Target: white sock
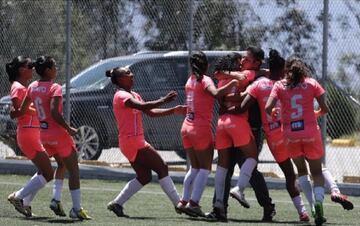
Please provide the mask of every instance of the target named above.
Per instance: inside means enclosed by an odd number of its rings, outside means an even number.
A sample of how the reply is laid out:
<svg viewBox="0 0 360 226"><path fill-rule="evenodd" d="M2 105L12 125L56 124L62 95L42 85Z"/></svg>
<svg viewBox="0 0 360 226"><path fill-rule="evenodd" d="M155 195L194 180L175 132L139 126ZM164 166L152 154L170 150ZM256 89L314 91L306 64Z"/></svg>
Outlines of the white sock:
<svg viewBox="0 0 360 226"><path fill-rule="evenodd" d="M22 189L16 192L15 197L19 199L24 199L24 198L32 193L36 192L42 188L44 187L47 182L43 175L37 175L31 179Z"/></svg>
<svg viewBox="0 0 360 226"><path fill-rule="evenodd" d="M81 209L81 203L80 198L81 200L81 194L80 189L76 189L74 190L70 190L73 206L73 209L77 211Z"/></svg>
<svg viewBox="0 0 360 226"><path fill-rule="evenodd" d="M223 202L224 196L225 182L228 169L222 167L218 165L217 166L215 177L215 185L216 201L214 205L216 207L223 207L224 203Z"/></svg>
<svg viewBox="0 0 360 226"><path fill-rule="evenodd" d="M301 189L304 193L311 209L315 208L314 207L313 189L310 179L308 175L303 175L298 178L298 181Z"/></svg>
<svg viewBox="0 0 360 226"><path fill-rule="evenodd" d="M210 172L209 170L204 169L200 169L196 177L194 182L192 196L191 195L191 200L197 203L199 203L200 200L204 190L207 183L208 176Z"/></svg>
<svg viewBox="0 0 360 226"><path fill-rule="evenodd" d="M31 193L24 198L23 201L23 205L26 206L31 206L31 203L33 199L39 190L34 191L33 193ZM30 180L34 179L38 174L36 172Z"/></svg>
<svg viewBox="0 0 360 226"><path fill-rule="evenodd" d="M324 187L318 186L316 187L314 187L314 192L315 200L320 202L322 203L324 199Z"/></svg>
<svg viewBox="0 0 360 226"><path fill-rule="evenodd" d="M325 184L324 184L326 188L330 190L331 193L335 192L336 193L340 193L340 191L336 182L331 173L327 168L323 168L322 173L324 177Z"/></svg>
<svg viewBox="0 0 360 226"><path fill-rule="evenodd" d="M58 201L62 200L61 199L63 184L63 179L55 179L53 185L53 199L54 199Z"/></svg>
<svg viewBox="0 0 360 226"><path fill-rule="evenodd" d="M118 196L113 201L122 206L123 206L124 203L131 198L132 194L133 195L140 190L143 186L135 177L134 179L130 180L121 191Z"/></svg>
<svg viewBox="0 0 360 226"><path fill-rule="evenodd" d="M188 202L191 196L193 184L194 180L196 176L199 171L199 169L196 169L191 167L188 171L186 175L185 176L183 184L183 193L182 200Z"/></svg>
<svg viewBox="0 0 360 226"><path fill-rule="evenodd" d="M166 194L173 204L175 207L180 200L178 193L174 184L170 176L167 176L159 180L160 185L162 189Z"/></svg>
<svg viewBox="0 0 360 226"><path fill-rule="evenodd" d="M243 192L248 184L251 177L253 171L257 164L257 161L253 158L247 158L243 164L240 169L240 174L238 180L237 185L239 188L240 192Z"/></svg>
<svg viewBox="0 0 360 226"><path fill-rule="evenodd" d="M300 195L293 198L292 199L293 203L297 210L299 215L307 211L306 210L306 209L302 200L301 196Z"/></svg>

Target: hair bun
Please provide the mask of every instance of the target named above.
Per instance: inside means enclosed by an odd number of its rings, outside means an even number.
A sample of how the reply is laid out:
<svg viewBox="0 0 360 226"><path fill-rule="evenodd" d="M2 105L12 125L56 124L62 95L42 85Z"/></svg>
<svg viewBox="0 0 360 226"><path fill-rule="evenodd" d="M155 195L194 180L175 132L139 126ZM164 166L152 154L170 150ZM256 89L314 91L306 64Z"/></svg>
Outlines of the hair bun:
<svg viewBox="0 0 360 226"><path fill-rule="evenodd" d="M108 69L105 73L105 76L108 77L112 77L113 69L109 70Z"/></svg>
<svg viewBox="0 0 360 226"><path fill-rule="evenodd" d="M271 49L269 53L269 58L275 58L279 57L279 52L276 50L275 49Z"/></svg>

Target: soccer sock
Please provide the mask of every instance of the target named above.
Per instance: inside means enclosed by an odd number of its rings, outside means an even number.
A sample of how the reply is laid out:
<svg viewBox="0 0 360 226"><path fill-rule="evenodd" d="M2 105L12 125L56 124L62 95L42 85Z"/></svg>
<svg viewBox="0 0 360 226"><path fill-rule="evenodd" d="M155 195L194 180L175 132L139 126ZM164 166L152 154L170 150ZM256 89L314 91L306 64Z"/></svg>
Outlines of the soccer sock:
<svg viewBox="0 0 360 226"><path fill-rule="evenodd" d="M41 174L40 176L39 174L34 177L21 189L15 193L15 197L19 199L23 199L28 195L37 191L44 187L47 182L45 178Z"/></svg>
<svg viewBox="0 0 360 226"><path fill-rule="evenodd" d="M55 179L53 185L53 199L58 200L56 201L60 201L61 199L62 191L63 183L63 179Z"/></svg>
<svg viewBox="0 0 360 226"><path fill-rule="evenodd" d="M322 203L324 199L324 187L318 186L316 187L314 187L314 192L315 200L320 202Z"/></svg>
<svg viewBox="0 0 360 226"><path fill-rule="evenodd" d="M225 182L228 169L222 167L218 165L217 166L215 177L215 185L216 201L214 204L215 207L223 207L224 203L223 202L224 198ZM219 205L221 206L218 206Z"/></svg>
<svg viewBox="0 0 360 226"><path fill-rule="evenodd" d="M199 169L190 168L185 176L183 184L183 193L182 200L188 202L191 196L193 184L194 180L196 176L199 171Z"/></svg>
<svg viewBox="0 0 360 226"><path fill-rule="evenodd" d="M331 173L327 168L323 168L322 173L324 177L325 183L325 187L329 189L331 193L335 192L336 193L340 193L340 191L336 182Z"/></svg>
<svg viewBox="0 0 360 226"><path fill-rule="evenodd" d="M132 195L133 195L140 190L143 186L135 177L134 179L130 180L121 191L118 196L113 201L122 206L126 201L130 199Z"/></svg>
<svg viewBox="0 0 360 226"><path fill-rule="evenodd" d="M300 195L298 196L297 196L293 198L292 199L293 203L297 210L299 215L307 211L306 210L306 209L304 204Z"/></svg>
<svg viewBox="0 0 360 226"><path fill-rule="evenodd" d="M195 179L193 186L193 190L191 198L191 200L197 203L199 203L200 200L203 192L207 183L208 176L210 172L209 170L204 169L200 169Z"/></svg>
<svg viewBox="0 0 360 226"><path fill-rule="evenodd" d="M160 185L162 189L166 194L173 204L175 207L180 200L178 193L174 184L170 176L167 176L159 180Z"/></svg>
<svg viewBox="0 0 360 226"><path fill-rule="evenodd" d="M240 192L243 192L248 184L251 177L253 171L257 164L257 161L253 158L247 158L243 164L240 169L240 174L238 180L237 185L239 188Z"/></svg>
<svg viewBox="0 0 360 226"><path fill-rule="evenodd" d="M73 209L77 211L81 209L81 204L80 200L81 194L80 189L76 189L74 190L70 190L73 206Z"/></svg>
<svg viewBox="0 0 360 226"><path fill-rule="evenodd" d="M304 193L306 198L307 199L311 209L315 208L314 207L313 189L312 185L311 184L310 179L308 175L303 175L298 178L298 181L301 189Z"/></svg>
<svg viewBox="0 0 360 226"><path fill-rule="evenodd" d="M31 206L31 203L36 194L37 194L38 190L34 191L33 193L31 193L24 198L23 201L23 205L26 206ZM38 174L36 172L30 180L34 179Z"/></svg>

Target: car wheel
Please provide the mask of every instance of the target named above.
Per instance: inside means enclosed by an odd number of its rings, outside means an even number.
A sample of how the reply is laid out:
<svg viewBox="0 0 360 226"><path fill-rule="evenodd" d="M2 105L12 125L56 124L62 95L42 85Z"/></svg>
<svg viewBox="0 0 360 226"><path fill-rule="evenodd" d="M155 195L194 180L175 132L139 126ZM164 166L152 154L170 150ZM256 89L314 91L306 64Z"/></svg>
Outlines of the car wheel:
<svg viewBox="0 0 360 226"><path fill-rule="evenodd" d="M78 154L79 159L88 160L97 160L101 154L102 150L102 147L99 136L97 132L93 127L86 125L85 125L78 128L78 134L74 137L78 153Z"/></svg>

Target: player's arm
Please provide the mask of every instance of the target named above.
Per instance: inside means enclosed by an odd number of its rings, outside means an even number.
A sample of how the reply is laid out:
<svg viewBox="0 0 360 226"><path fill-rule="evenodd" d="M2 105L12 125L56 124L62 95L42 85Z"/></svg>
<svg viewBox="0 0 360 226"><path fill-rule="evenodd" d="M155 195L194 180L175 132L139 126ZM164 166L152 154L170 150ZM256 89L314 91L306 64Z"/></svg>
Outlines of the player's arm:
<svg viewBox="0 0 360 226"><path fill-rule="evenodd" d="M173 114L185 115L186 114L187 106L185 105L177 105L177 106L170 108L163 109L159 109L157 108L146 111L144 111L145 113L151 117L158 117L165 116Z"/></svg>
<svg viewBox="0 0 360 226"><path fill-rule="evenodd" d="M59 111L59 107L61 99L61 97L59 96L54 96L51 98L50 105L50 109L51 115L55 121L57 123L66 130L67 130L70 135L74 135L77 133L77 129L72 127L67 124L62 115Z"/></svg>
<svg viewBox="0 0 360 226"><path fill-rule="evenodd" d="M255 103L256 103L256 99L250 95L245 93L244 97L240 105L230 107L227 111L228 113L233 114L241 114L245 112Z"/></svg>
<svg viewBox="0 0 360 226"><path fill-rule="evenodd" d="M216 72L215 76L218 80L222 79L229 78L229 77L233 79L239 80L239 81L247 79L246 73L239 71L222 71L217 73Z"/></svg>
<svg viewBox="0 0 360 226"><path fill-rule="evenodd" d="M31 103L31 99L29 97L25 97L22 103L19 102L21 101L17 98L13 98L12 101L12 103L13 107L10 112L10 116L12 119L15 118L20 117L27 113L34 114L36 113L35 109L29 107Z"/></svg>
<svg viewBox="0 0 360 226"><path fill-rule="evenodd" d="M207 86L205 90L212 96L215 98L219 98L222 97L228 93L231 89L232 88L238 84L238 81L234 79L234 80L231 81L224 86L220 88L217 89L215 86L216 85L210 84L212 85Z"/></svg>
<svg viewBox="0 0 360 226"><path fill-rule="evenodd" d="M237 93L232 93L225 96L225 101L234 102L242 102L247 94L247 92L235 92Z"/></svg>
<svg viewBox="0 0 360 226"><path fill-rule="evenodd" d="M316 99L320 107L320 109L319 110L315 110L315 116L318 117L325 115L329 110L326 104L325 95L325 93L317 97L316 98Z"/></svg>
<svg viewBox="0 0 360 226"><path fill-rule="evenodd" d="M143 102L136 99L132 97L125 101L125 106L139 110L145 112L158 107L166 103L168 103L172 101L176 98L177 94L175 91L171 91L164 97L158 99L158 100Z"/></svg>
<svg viewBox="0 0 360 226"><path fill-rule="evenodd" d="M277 98L270 96L267 101L267 102L265 106L265 110L267 114L272 115L274 107L275 107L277 100Z"/></svg>

